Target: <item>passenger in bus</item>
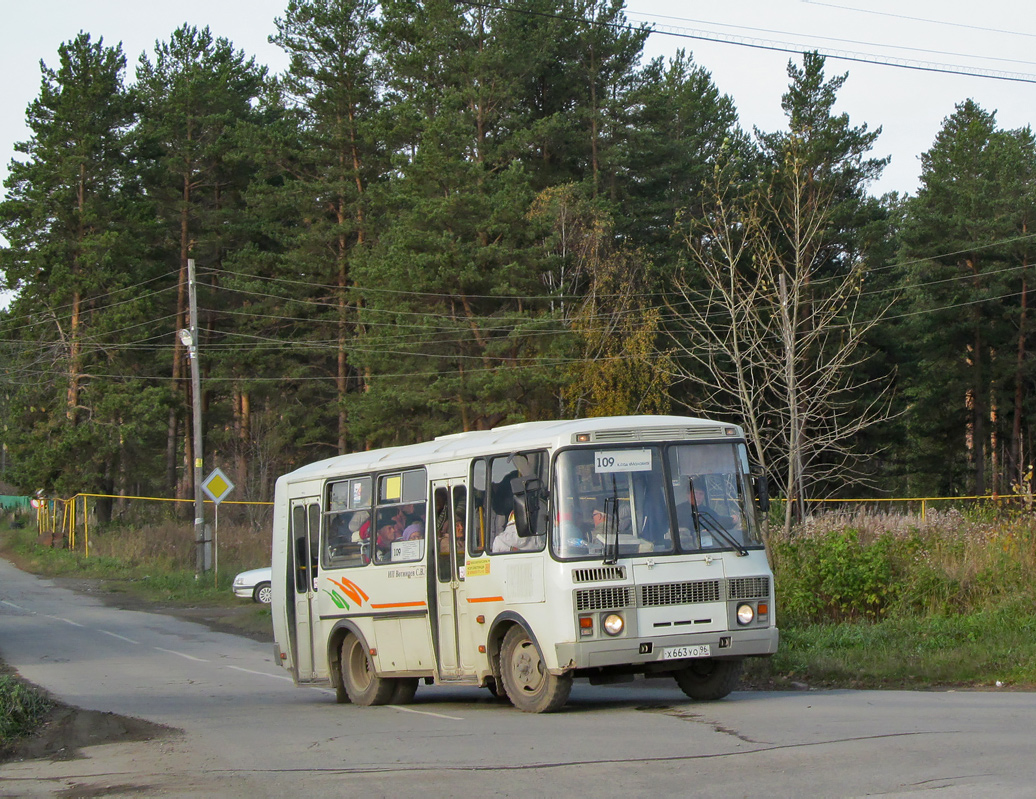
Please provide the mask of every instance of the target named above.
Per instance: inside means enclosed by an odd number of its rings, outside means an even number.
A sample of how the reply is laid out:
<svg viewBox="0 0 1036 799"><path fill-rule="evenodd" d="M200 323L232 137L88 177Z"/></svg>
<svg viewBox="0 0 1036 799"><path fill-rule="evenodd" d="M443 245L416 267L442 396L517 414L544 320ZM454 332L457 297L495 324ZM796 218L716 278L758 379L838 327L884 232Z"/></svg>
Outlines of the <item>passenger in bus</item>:
<svg viewBox="0 0 1036 799"><path fill-rule="evenodd" d="M392 542L398 539L399 532L394 522L390 522L381 526L378 531L375 545L377 552L377 561L386 561L390 559L391 547Z"/></svg>
<svg viewBox="0 0 1036 799"><path fill-rule="evenodd" d="M514 515L512 511L503 530L497 535L493 542L491 552L496 553L527 551L536 551L542 548L545 542L545 536L536 536L520 537L517 532Z"/></svg>
<svg viewBox="0 0 1036 799"><path fill-rule="evenodd" d="M390 508L379 512L378 516L380 520L375 543L377 562L385 562L391 560L391 547L393 542L401 538L404 528L405 516L400 508Z"/></svg>
<svg viewBox="0 0 1036 799"><path fill-rule="evenodd" d="M411 540L423 538L424 528L424 521L422 517L416 514L412 514L406 518L406 524L400 536L400 540Z"/></svg>
<svg viewBox="0 0 1036 799"><path fill-rule="evenodd" d="M455 516L454 533L456 540L456 548L459 559L464 550L464 526L463 522L465 509L464 505L458 505ZM444 523L440 528L439 545L440 554L445 555L449 555L449 530L448 523Z"/></svg>

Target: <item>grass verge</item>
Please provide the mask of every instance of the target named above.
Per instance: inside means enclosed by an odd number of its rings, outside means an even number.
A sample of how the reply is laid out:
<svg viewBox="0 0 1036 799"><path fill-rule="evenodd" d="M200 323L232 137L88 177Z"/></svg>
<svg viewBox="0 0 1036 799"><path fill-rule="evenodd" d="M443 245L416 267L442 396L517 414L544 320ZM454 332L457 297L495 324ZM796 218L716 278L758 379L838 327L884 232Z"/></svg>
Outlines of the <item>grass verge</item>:
<svg viewBox="0 0 1036 799"><path fill-rule="evenodd" d="M35 732L54 704L49 697L38 689L22 682L10 674L0 674L0 753L7 749L20 738L27 737Z"/></svg>

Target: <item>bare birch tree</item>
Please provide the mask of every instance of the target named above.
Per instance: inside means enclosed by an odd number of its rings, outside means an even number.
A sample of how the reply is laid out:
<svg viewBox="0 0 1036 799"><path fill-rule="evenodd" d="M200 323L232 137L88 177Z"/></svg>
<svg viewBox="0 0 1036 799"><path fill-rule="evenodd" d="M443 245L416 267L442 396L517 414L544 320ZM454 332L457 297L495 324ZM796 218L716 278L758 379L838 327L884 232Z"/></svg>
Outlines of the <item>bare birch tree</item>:
<svg viewBox="0 0 1036 799"><path fill-rule="evenodd" d="M867 334L886 313L891 301L868 317L860 306L868 265L858 259L838 273L819 274L833 207L831 196L813 182L792 145L781 174L782 191L771 193L769 185L739 189L716 170L714 213L697 222L687 238L693 269L678 279L670 310L676 320L670 331L679 356L679 377L695 386L704 405L735 408L747 428L757 460L771 474L786 497L785 530L790 529L795 506L800 513L812 486L835 475L844 481L859 481L861 473L853 467L865 454L852 449L859 432L889 417L890 380L866 378L858 368L868 359L862 345Z"/></svg>

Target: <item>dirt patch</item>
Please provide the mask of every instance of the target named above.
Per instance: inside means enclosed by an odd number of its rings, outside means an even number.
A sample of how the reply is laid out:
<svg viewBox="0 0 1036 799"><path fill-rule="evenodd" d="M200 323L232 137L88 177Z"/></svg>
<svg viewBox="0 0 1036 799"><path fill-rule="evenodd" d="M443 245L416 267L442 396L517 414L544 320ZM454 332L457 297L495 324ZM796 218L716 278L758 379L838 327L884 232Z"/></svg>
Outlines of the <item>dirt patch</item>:
<svg viewBox="0 0 1036 799"><path fill-rule="evenodd" d="M70 760L82 757L80 750L85 747L102 744L136 741L146 741L178 734L178 730L144 720L112 713L86 710L56 703L33 735L15 741L0 751L0 762L34 759Z"/></svg>
<svg viewBox="0 0 1036 799"><path fill-rule="evenodd" d="M10 675L23 684L46 696L53 705L33 734L11 741L0 747L0 763L16 760L45 759L56 761L77 759L82 756L79 750L94 745L120 742L145 741L179 734L179 730L137 718L122 716L114 713L79 709L57 701L43 690L22 679L0 660L0 674Z"/></svg>

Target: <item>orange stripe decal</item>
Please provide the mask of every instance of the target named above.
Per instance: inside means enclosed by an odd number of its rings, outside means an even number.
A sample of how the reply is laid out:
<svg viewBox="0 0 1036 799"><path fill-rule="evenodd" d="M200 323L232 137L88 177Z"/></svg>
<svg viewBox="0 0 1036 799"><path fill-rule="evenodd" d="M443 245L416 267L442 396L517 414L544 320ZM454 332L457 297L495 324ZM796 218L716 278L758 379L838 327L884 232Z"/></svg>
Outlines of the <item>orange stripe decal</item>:
<svg viewBox="0 0 1036 799"><path fill-rule="evenodd" d="M503 601L503 596L497 596L495 597L480 597L476 598L468 597L467 600L468 603L501 602Z"/></svg>
<svg viewBox="0 0 1036 799"><path fill-rule="evenodd" d="M371 603L369 608L376 609L404 608L406 607L425 607L426 603L423 601L419 601L415 602L409 602L393 603L377 604Z"/></svg>

